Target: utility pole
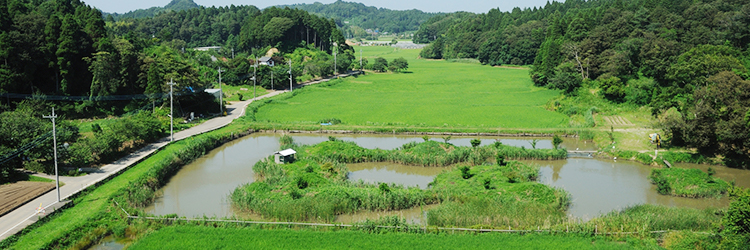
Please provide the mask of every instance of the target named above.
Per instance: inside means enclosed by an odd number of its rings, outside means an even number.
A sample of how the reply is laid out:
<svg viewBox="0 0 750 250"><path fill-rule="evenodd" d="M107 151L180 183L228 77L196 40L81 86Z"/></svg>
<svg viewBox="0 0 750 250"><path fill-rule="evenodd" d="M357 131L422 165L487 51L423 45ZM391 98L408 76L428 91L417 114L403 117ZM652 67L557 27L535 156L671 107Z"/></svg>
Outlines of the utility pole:
<svg viewBox="0 0 750 250"><path fill-rule="evenodd" d="M170 120L170 141L174 141L173 124L173 87L175 84L173 81L172 77L169 84L168 82L168 84L170 87L170 116L169 114Z"/></svg>
<svg viewBox="0 0 750 250"><path fill-rule="evenodd" d="M60 202L60 198L59 179L58 171L57 156L56 133L56 120L57 116L55 115L54 108L52 110L52 115L48 116L43 116L43 118L47 118L52 120L53 124L53 143L54 159L55 173L56 181L57 197L57 201Z"/></svg>
<svg viewBox="0 0 750 250"><path fill-rule="evenodd" d="M256 96L256 90L257 74L258 60L257 55L255 59L254 70L253 80L254 82L254 94L253 101L255 100Z"/></svg>
<svg viewBox="0 0 750 250"><path fill-rule="evenodd" d="M221 74L222 72L221 67L218 67L219 78L220 96L220 114L223 115L224 115L223 104L223 89L221 79Z"/></svg>
<svg viewBox="0 0 750 250"><path fill-rule="evenodd" d="M289 65L289 69L288 73L289 72L290 88L290 92L294 91L293 90L292 81L293 80L292 75L292 66L290 58L288 61Z"/></svg>
<svg viewBox="0 0 750 250"><path fill-rule="evenodd" d="M232 59L234 59L235 58L234 49L233 47L232 49Z"/></svg>
<svg viewBox="0 0 750 250"><path fill-rule="evenodd" d="M271 90L275 89L274 88L273 85L274 78L273 80L273 67L271 70L271 86L272 84L271 88L272 86Z"/></svg>
<svg viewBox="0 0 750 250"><path fill-rule="evenodd" d="M360 49L360 57L359 61L360 65L360 70L364 69L363 68L362 63L362 49Z"/></svg>

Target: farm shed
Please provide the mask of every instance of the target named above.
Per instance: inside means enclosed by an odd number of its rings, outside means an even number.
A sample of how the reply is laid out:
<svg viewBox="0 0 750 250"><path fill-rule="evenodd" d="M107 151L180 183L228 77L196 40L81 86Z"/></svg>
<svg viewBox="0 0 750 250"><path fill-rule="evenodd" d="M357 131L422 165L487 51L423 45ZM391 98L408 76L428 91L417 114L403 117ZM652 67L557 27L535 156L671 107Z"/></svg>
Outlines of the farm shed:
<svg viewBox="0 0 750 250"><path fill-rule="evenodd" d="M281 164L290 163L294 161L294 156L295 158L296 151L292 149L288 149L280 151L274 153L274 158L276 163Z"/></svg>

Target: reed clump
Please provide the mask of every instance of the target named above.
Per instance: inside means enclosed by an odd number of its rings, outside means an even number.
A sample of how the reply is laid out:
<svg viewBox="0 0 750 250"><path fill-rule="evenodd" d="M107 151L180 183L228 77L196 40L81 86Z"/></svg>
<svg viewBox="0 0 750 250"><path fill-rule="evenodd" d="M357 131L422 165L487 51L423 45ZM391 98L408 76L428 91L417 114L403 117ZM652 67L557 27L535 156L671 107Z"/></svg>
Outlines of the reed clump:
<svg viewBox="0 0 750 250"><path fill-rule="evenodd" d="M668 168L664 169L652 169L649 177L653 183L657 185L657 191L662 194L682 197L697 198L703 198L707 197L718 198L727 193L730 187L729 183L699 169Z"/></svg>

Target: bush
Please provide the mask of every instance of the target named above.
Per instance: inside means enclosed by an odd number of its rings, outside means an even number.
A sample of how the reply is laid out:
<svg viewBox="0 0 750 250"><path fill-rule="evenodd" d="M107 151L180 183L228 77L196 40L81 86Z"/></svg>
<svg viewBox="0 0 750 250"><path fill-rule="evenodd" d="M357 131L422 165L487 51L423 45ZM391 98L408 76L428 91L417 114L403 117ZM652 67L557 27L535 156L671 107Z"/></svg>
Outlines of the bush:
<svg viewBox="0 0 750 250"><path fill-rule="evenodd" d="M481 144L481 140L477 139L472 139L470 142L472 147L476 148L478 146Z"/></svg>
<svg viewBox="0 0 750 250"><path fill-rule="evenodd" d="M553 145L555 149L558 149L559 146L563 141L559 135L554 135L553 140Z"/></svg>
<svg viewBox="0 0 750 250"><path fill-rule="evenodd" d="M505 156L501 154L497 153L499 154L496 154L496 161L497 165L501 166L505 166L506 165L505 160Z"/></svg>
<svg viewBox="0 0 750 250"><path fill-rule="evenodd" d="M50 164L44 164L38 161L26 161L28 162L24 162L24 169L36 172L48 174L53 174L54 172L54 165Z"/></svg>
<svg viewBox="0 0 750 250"><path fill-rule="evenodd" d="M290 145L294 143L293 138L289 135L285 134L280 137L280 143L282 146L286 145Z"/></svg>
<svg viewBox="0 0 750 250"><path fill-rule="evenodd" d="M461 172L461 175L463 179L468 179L474 176L474 175L470 173L470 167L466 166L463 166L459 168Z"/></svg>

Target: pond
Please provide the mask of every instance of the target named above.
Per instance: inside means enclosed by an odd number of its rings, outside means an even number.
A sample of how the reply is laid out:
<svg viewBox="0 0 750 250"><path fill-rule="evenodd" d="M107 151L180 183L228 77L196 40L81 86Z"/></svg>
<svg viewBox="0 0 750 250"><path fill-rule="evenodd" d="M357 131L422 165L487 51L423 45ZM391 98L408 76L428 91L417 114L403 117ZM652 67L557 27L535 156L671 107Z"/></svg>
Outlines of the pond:
<svg viewBox="0 0 750 250"><path fill-rule="evenodd" d="M235 216L247 218L254 216L239 214L233 210L228 196L237 186L255 181L252 166L258 161L279 150L279 134L253 134L221 146L182 168L161 191L154 204L146 208L146 212L158 215L175 214L188 217L226 217ZM540 182L567 190L573 199L569 214L584 220L615 210L638 204L655 204L696 208L723 207L728 204L728 199L691 199L659 195L647 178L651 167L634 162L584 158L572 158L558 161L526 161L541 165ZM350 179L373 183L390 182L425 189L435 176L449 168L407 166L391 163L364 163L360 164L348 164ZM419 136L387 135L331 135L341 140L352 141L365 148L395 149L408 142L424 140ZM736 177L738 185L747 187L750 183L750 171L736 170L723 167L715 167L718 176L730 181ZM531 147L532 138L501 138L479 137L484 145L493 143L498 140L507 145ZM317 134L292 134L296 144L315 144L328 140L329 135ZM586 143L573 138L568 138L562 145L570 150L593 150L593 143ZM407 211L397 211L392 214L402 213L413 222L423 221L423 208L414 208ZM478 137L452 137L450 143L462 146L470 146L470 140ZM536 148L552 148L551 138L538 138ZM350 221L368 217L365 213L355 215L339 216L341 221ZM432 137L431 140L444 141L439 137ZM367 213L374 216L388 213ZM689 166L699 168L708 167L703 165Z"/></svg>

